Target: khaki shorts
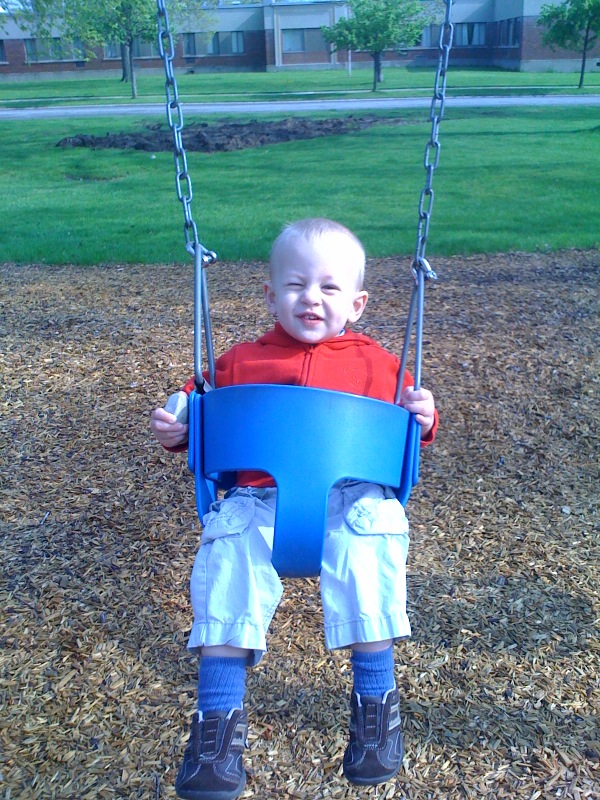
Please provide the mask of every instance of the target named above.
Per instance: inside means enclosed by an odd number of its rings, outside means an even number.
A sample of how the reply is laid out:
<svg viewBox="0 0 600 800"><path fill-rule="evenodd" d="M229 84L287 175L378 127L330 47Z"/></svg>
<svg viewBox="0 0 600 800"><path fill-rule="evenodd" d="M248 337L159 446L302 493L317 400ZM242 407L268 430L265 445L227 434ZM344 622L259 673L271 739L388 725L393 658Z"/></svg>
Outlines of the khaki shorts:
<svg viewBox="0 0 600 800"><path fill-rule="evenodd" d="M409 544L408 523L402 506L388 487L354 481L343 481L330 491L320 586L324 617L325 644L330 649L348 647L357 642L371 642L410 636L410 625L406 611L406 562ZM197 653L202 646L228 645L252 650L249 664L257 664L267 648L266 634L283 592L282 583L271 563L276 497L276 489L237 488L225 499L213 504L203 520L204 527L191 578L191 595L194 617L188 648Z"/></svg>

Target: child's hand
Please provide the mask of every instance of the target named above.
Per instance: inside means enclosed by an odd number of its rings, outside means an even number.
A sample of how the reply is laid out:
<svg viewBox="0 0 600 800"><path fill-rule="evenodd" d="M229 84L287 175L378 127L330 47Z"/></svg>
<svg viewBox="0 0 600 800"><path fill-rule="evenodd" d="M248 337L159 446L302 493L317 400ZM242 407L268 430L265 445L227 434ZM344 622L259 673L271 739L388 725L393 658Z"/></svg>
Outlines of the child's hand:
<svg viewBox="0 0 600 800"><path fill-rule="evenodd" d="M175 448L187 443L189 426L178 421L175 415L168 412L163 408L158 408L152 412L150 426L153 434L160 444L166 448Z"/></svg>
<svg viewBox="0 0 600 800"><path fill-rule="evenodd" d="M425 438L433 426L435 418L435 405L433 396L431 392L423 388L416 390L411 386L405 388L402 394L400 405L411 413L416 415L416 420L421 426L421 438Z"/></svg>

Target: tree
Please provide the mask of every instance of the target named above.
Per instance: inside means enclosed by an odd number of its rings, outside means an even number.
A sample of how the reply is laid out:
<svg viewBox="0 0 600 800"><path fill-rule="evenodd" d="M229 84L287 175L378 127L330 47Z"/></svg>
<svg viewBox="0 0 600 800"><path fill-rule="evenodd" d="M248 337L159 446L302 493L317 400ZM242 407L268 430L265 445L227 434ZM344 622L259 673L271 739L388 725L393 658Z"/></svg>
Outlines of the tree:
<svg viewBox="0 0 600 800"><path fill-rule="evenodd" d="M543 5L538 16L537 24L548 29L542 34L543 42L553 48L555 47L582 51L582 57L579 84L577 88L583 88L587 56L600 35L600 0L566 0L558 5L550 4Z"/></svg>
<svg viewBox="0 0 600 800"><path fill-rule="evenodd" d="M115 43L120 49L122 64L122 80L131 80L132 98L137 98L137 84L134 66L134 41L157 41L157 9L156 0L3 0L3 6L19 25L33 36L45 38L55 35L57 30L66 38L81 43L87 56L92 48L109 43ZM207 24L207 14L196 0L171 0L169 11L170 22L180 19L189 25L192 18L196 26Z"/></svg>
<svg viewBox="0 0 600 800"><path fill-rule="evenodd" d="M421 0L349 0L348 5L352 16L340 19L334 26L321 28L324 38L338 50L359 50L368 52L373 59L373 91L377 91L377 84L382 81L382 61L386 50L413 46L419 41L424 28L433 19L430 9L424 10Z"/></svg>
<svg viewBox="0 0 600 800"><path fill-rule="evenodd" d="M110 42L119 45L123 68L123 79L130 79L132 97L137 98L137 82L134 61L134 42L139 41L151 42L157 38L156 4L155 0L94 0L66 0L63 4L65 24L72 38L82 40L87 46L97 46Z"/></svg>

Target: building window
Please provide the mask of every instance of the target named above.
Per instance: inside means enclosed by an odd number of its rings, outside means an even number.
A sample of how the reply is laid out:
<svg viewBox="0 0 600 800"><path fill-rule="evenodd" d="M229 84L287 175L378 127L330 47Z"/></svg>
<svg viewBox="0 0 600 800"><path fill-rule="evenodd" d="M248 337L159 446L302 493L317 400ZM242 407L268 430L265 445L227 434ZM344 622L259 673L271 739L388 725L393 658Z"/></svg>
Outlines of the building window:
<svg viewBox="0 0 600 800"><path fill-rule="evenodd" d="M104 47L104 59L116 59L120 58L120 49L119 45L115 42L108 42Z"/></svg>
<svg viewBox="0 0 600 800"><path fill-rule="evenodd" d="M304 29L286 29L282 31L282 48L284 53L290 53L305 52L305 33Z"/></svg>
<svg viewBox="0 0 600 800"><path fill-rule="evenodd" d="M203 33L187 33L183 35L184 56L189 57L204 56L208 54L213 55L219 53L218 34L211 35Z"/></svg>
<svg viewBox="0 0 600 800"><path fill-rule="evenodd" d="M454 25L454 43L458 46L485 46L485 37L486 27L485 23L458 23Z"/></svg>
<svg viewBox="0 0 600 800"><path fill-rule="evenodd" d="M196 40L196 35L193 33L183 33L183 51L185 57L193 57L197 55Z"/></svg>
<svg viewBox="0 0 600 800"><path fill-rule="evenodd" d="M324 38L320 28L308 28L304 29L284 29L282 32L282 47L283 53L314 53L329 52L329 47Z"/></svg>
<svg viewBox="0 0 600 800"><path fill-rule="evenodd" d="M230 55L239 54L244 52L244 45L243 32L239 31L221 31L216 35L218 38L218 55Z"/></svg>
<svg viewBox="0 0 600 800"><path fill-rule="evenodd" d="M220 40L219 33L215 33L212 37L209 38L206 47L206 55L221 55Z"/></svg>
<svg viewBox="0 0 600 800"><path fill-rule="evenodd" d="M244 39L242 31L233 31L231 34L231 52L234 54L240 54L244 53Z"/></svg>
<svg viewBox="0 0 600 800"><path fill-rule="evenodd" d="M512 47L519 46L520 42L520 20L517 18L513 18L509 19L503 20L498 23L498 45L504 47Z"/></svg>
<svg viewBox="0 0 600 800"><path fill-rule="evenodd" d="M324 39L320 28L311 28L304 31L305 34L304 39L306 52L312 53L327 52L329 51L329 46Z"/></svg>
<svg viewBox="0 0 600 800"><path fill-rule="evenodd" d="M65 41L58 37L51 38L29 39L24 39L27 63L53 62L72 61L80 61L85 59L85 50L82 44L76 41Z"/></svg>
<svg viewBox="0 0 600 800"><path fill-rule="evenodd" d="M159 58L160 56L157 43L153 42L146 42L135 38L133 45L133 58ZM104 44L104 59L121 59L121 45L115 41Z"/></svg>
<svg viewBox="0 0 600 800"><path fill-rule="evenodd" d="M183 49L185 57L215 56L235 54L244 52L243 32L218 32L213 34L199 33L189 33L183 34Z"/></svg>
<svg viewBox="0 0 600 800"><path fill-rule="evenodd" d="M155 58L159 57L158 45L156 41L145 41L135 38L133 44L133 58Z"/></svg>
<svg viewBox="0 0 600 800"><path fill-rule="evenodd" d="M439 41L440 29L440 25L429 25L423 30L421 38L421 47L428 48L433 47L438 45Z"/></svg>
<svg viewBox="0 0 600 800"><path fill-rule="evenodd" d="M0 62L6 62L6 57L4 40L0 40Z"/></svg>

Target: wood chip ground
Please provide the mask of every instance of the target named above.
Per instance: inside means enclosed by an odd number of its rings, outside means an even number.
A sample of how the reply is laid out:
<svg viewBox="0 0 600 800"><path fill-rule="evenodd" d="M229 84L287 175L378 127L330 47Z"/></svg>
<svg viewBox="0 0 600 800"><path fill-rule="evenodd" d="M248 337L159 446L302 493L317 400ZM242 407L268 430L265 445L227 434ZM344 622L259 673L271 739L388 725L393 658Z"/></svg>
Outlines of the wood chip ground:
<svg viewBox="0 0 600 800"><path fill-rule="evenodd" d="M598 252L568 252L434 260L439 279L427 287L423 382L435 392L442 420L438 440L422 457L421 479L408 505L413 530L408 574L413 638L396 646L397 678L401 692L407 756L398 779L376 789L352 789L341 774L351 680L347 652L328 653L323 645L317 580L291 581L272 628L269 655L248 677L247 704L251 721L246 798L312 800L380 797L416 800L600 798L598 508ZM191 619L187 585L199 537L191 478L183 457L162 452L149 435L149 412L190 375L192 356L192 281L190 265L66 267L0 265L0 505L3 566L0 581L0 794L4 800L170 798L194 703L197 663L184 649ZM270 323L261 306L262 263L216 264L211 274L217 352L261 332ZM370 302L362 329L399 352L410 284L408 261L382 260L369 263ZM309 444L318 455L317 432Z"/></svg>

